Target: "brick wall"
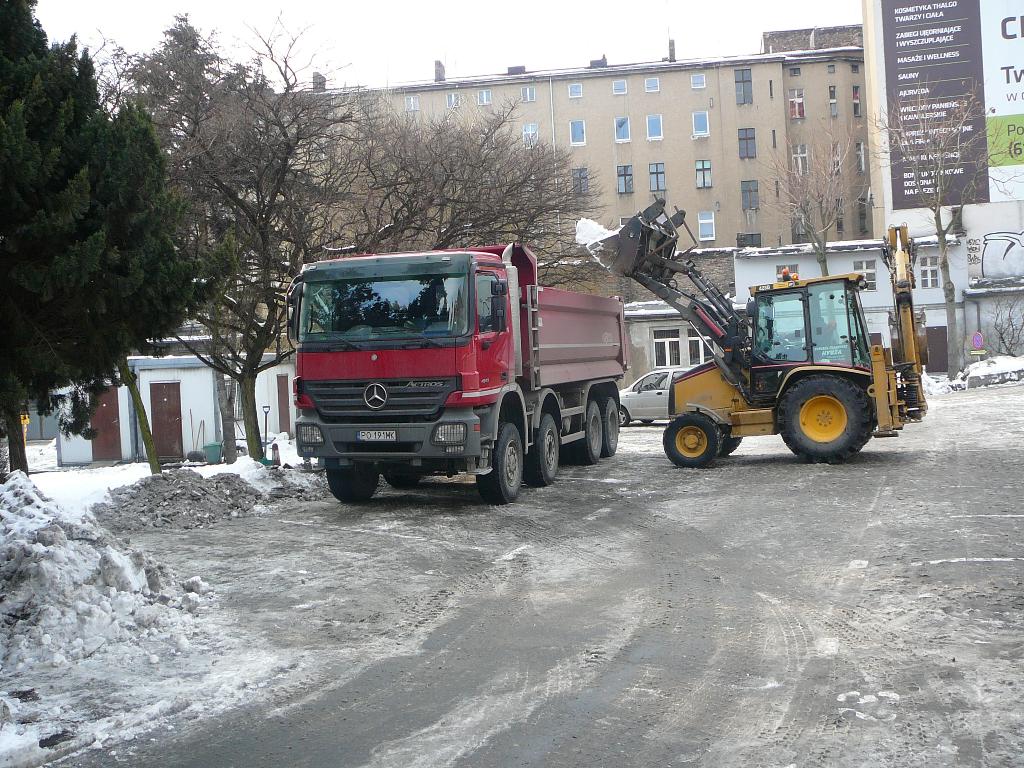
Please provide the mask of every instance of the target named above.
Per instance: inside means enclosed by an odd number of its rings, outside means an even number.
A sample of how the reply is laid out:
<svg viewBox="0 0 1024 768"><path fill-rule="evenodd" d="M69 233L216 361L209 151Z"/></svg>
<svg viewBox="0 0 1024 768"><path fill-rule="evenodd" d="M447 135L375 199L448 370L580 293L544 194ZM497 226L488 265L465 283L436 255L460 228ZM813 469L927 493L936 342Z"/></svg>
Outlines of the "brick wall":
<svg viewBox="0 0 1024 768"><path fill-rule="evenodd" d="M812 50L836 47L863 46L863 33L861 25L847 25L845 26L823 27L794 30L764 32L762 36L762 51L766 53L802 50Z"/></svg>

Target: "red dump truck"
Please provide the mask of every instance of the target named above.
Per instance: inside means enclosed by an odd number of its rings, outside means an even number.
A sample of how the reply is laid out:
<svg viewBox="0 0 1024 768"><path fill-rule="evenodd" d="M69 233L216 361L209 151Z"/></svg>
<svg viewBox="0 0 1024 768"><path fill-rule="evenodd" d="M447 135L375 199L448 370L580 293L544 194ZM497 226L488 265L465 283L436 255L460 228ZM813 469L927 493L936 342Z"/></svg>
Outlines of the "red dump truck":
<svg viewBox="0 0 1024 768"><path fill-rule="evenodd" d="M539 286L536 256L520 243L431 252L351 256L308 265L289 289L289 333L297 350L295 389L298 452L323 464L332 494L344 502L366 501L376 492L380 476L396 488L410 488L427 475L472 474L485 501L501 505L517 498L522 482L541 487L554 481L561 459L590 465L615 453L618 435L618 383L628 364L622 301Z"/></svg>

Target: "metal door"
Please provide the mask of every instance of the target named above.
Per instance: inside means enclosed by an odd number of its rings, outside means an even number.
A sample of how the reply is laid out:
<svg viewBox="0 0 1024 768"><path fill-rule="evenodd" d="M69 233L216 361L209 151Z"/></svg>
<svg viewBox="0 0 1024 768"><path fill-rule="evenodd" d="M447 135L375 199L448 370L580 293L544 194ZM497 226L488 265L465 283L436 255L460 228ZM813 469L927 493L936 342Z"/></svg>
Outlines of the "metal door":
<svg viewBox="0 0 1024 768"><path fill-rule="evenodd" d="M97 434L92 440L92 457L94 461L116 461L122 458L121 448L118 394L117 388L111 387L98 396L96 402L96 407L91 420L91 425Z"/></svg>
<svg viewBox="0 0 1024 768"><path fill-rule="evenodd" d="M292 400L288 376L284 374L278 374L277 382L278 428L279 432L287 433L291 434L291 414Z"/></svg>
<svg viewBox="0 0 1024 768"><path fill-rule="evenodd" d="M929 362L926 369L931 373L938 372L948 372L947 330L945 326L927 328L927 338L928 356Z"/></svg>
<svg viewBox="0 0 1024 768"><path fill-rule="evenodd" d="M183 450L181 403L179 382L150 383L150 396L153 438L158 459L180 459L184 457Z"/></svg>

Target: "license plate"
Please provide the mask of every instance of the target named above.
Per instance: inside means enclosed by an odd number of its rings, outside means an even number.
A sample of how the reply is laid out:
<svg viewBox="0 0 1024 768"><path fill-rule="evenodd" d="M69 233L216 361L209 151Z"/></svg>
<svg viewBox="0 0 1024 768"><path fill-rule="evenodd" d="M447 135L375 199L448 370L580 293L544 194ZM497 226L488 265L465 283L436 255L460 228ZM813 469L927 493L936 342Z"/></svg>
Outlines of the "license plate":
<svg viewBox="0 0 1024 768"><path fill-rule="evenodd" d="M357 439L360 441L397 441L397 430L362 430L357 433Z"/></svg>

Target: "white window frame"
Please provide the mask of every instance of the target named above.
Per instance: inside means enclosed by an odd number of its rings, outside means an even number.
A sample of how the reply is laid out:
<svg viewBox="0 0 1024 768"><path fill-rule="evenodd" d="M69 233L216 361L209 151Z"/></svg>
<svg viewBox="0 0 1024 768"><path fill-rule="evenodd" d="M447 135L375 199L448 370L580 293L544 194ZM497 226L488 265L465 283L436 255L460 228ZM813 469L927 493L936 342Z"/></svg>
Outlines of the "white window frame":
<svg viewBox="0 0 1024 768"><path fill-rule="evenodd" d="M660 114L647 115L646 121L647 133L647 141L660 141L664 139L663 126L663 116ZM651 122L652 118L656 118L657 122L657 134L652 134L651 127Z"/></svg>
<svg viewBox="0 0 1024 768"><path fill-rule="evenodd" d="M693 365L702 364L713 359L713 351L697 331L691 326L687 326L687 355L689 365ZM695 357L694 353L695 348L697 353Z"/></svg>
<svg viewBox="0 0 1024 768"><path fill-rule="evenodd" d="M419 96L414 94L407 94L405 97L405 112L415 112L420 110L419 100Z"/></svg>
<svg viewBox="0 0 1024 768"><path fill-rule="evenodd" d="M461 103L461 97L460 93L456 92L450 92L446 94L446 104L449 109L454 109L459 107Z"/></svg>
<svg viewBox="0 0 1024 768"><path fill-rule="evenodd" d="M877 291L877 261L874 259L865 259L863 260L853 260L853 272L864 275L867 283L866 291Z"/></svg>
<svg viewBox="0 0 1024 768"><path fill-rule="evenodd" d="M536 86L531 85L521 87L521 101L525 103L536 102Z"/></svg>
<svg viewBox="0 0 1024 768"><path fill-rule="evenodd" d="M660 77L649 77L644 79L644 88L646 93L656 93L660 92Z"/></svg>
<svg viewBox="0 0 1024 768"><path fill-rule="evenodd" d="M571 146L586 146L586 131L585 120L571 120L569 123L569 142ZM582 139L579 141L574 140L573 135L573 125L579 124L582 130Z"/></svg>
<svg viewBox="0 0 1024 768"><path fill-rule="evenodd" d="M805 119L806 115L804 88L789 89L789 119L794 120ZM800 114L795 114L796 111Z"/></svg>
<svg viewBox="0 0 1024 768"><path fill-rule="evenodd" d="M715 226L715 216L714 211L699 211L697 216L698 222L698 239L701 241L713 241L716 239ZM710 233L705 233L705 225L710 225Z"/></svg>
<svg viewBox="0 0 1024 768"><path fill-rule="evenodd" d="M929 255L919 257L920 279L920 288L925 289L939 288L941 283L940 278L939 255Z"/></svg>
<svg viewBox="0 0 1024 768"><path fill-rule="evenodd" d="M612 91L613 95L625 95L628 91L628 85L626 79L612 80Z"/></svg>
<svg viewBox="0 0 1024 768"><path fill-rule="evenodd" d="M792 146L791 156L793 171L799 175L806 175L809 171L809 158L807 144L798 144Z"/></svg>
<svg viewBox="0 0 1024 768"><path fill-rule="evenodd" d="M629 143L631 140L631 131L629 117L627 116L618 116L613 119L613 136L616 143ZM625 121L625 138L620 138L619 133L619 121L623 120Z"/></svg>
<svg viewBox="0 0 1024 768"><path fill-rule="evenodd" d="M674 328L662 328L652 329L652 338L655 366L659 368L680 366L682 362L682 348L681 339L683 335L681 326ZM664 362L659 362L659 346L664 348L661 357ZM677 363L672 361L673 346ZM663 334L660 338L657 334Z"/></svg>
<svg viewBox="0 0 1024 768"><path fill-rule="evenodd" d="M479 89L477 95L477 104L480 106L486 106L492 104L492 94L491 89Z"/></svg>
<svg viewBox="0 0 1024 768"><path fill-rule="evenodd" d="M706 73L696 73L690 75L691 89L694 90L702 90L706 88Z"/></svg>
<svg viewBox="0 0 1024 768"><path fill-rule="evenodd" d="M710 129L709 112L704 110L699 110L691 113L692 126L693 130L692 137L694 138L710 136ZM696 123L697 123L697 115L704 115L705 130L702 132L698 132Z"/></svg>
<svg viewBox="0 0 1024 768"><path fill-rule="evenodd" d="M569 83L568 86L568 98L572 99L583 98L583 83ZM578 92L574 93L575 88Z"/></svg>
<svg viewBox="0 0 1024 768"><path fill-rule="evenodd" d="M866 172L866 163L865 146L864 142L855 142L855 150L857 173L862 174Z"/></svg>
<svg viewBox="0 0 1024 768"><path fill-rule="evenodd" d="M533 122L523 124L522 132L524 144L526 147L531 148L536 147L539 142L539 124L534 122Z"/></svg>

